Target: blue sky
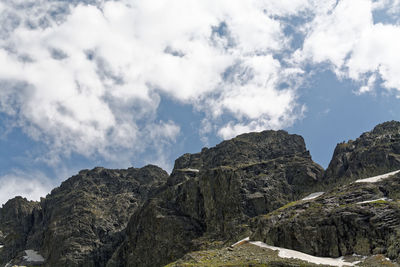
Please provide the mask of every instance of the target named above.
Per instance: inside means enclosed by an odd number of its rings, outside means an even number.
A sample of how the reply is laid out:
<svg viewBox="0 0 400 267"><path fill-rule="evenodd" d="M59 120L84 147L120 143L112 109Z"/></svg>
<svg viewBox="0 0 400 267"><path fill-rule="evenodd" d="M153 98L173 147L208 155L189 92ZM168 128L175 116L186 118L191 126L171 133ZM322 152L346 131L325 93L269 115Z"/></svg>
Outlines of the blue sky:
<svg viewBox="0 0 400 267"><path fill-rule="evenodd" d="M68 1L2 0L0 7L0 204L17 194L37 200L65 179L83 169L99 166L114 168L139 167L152 162L170 171L176 158L185 153L194 153L244 132L279 129L302 135L315 161L327 168L336 143L355 138L379 123L390 120L400 120L400 52L400 0L248 0L197 1L193 0L146 1L124 0Z"/></svg>

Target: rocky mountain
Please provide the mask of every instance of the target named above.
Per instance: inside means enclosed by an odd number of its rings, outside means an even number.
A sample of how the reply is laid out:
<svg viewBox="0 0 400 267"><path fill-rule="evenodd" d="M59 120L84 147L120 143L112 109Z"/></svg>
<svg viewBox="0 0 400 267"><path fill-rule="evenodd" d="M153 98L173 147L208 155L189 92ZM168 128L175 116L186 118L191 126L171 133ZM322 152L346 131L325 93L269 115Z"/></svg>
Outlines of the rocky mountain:
<svg viewBox="0 0 400 267"><path fill-rule="evenodd" d="M29 250L39 251L46 260L45 266L103 266L111 256L115 248L123 239L126 226L130 217L139 206L149 197L156 192L158 187L167 180L168 174L158 167L149 165L140 169L130 168L126 170L112 170L101 168L96 168L92 170L84 170L64 182L40 202L30 202L18 197L7 202L0 211L0 231L5 235L4 246L0 251L0 258L3 265L8 262L21 264L21 259L11 260L22 251Z"/></svg>
<svg viewBox="0 0 400 267"><path fill-rule="evenodd" d="M354 180L358 177L365 177L400 169L400 122L395 121L391 121L377 125L372 131L364 133L354 141L352 140L338 144L335 149L332 159L325 173L325 179L328 183L337 182L343 183Z"/></svg>
<svg viewBox="0 0 400 267"><path fill-rule="evenodd" d="M38 203L18 197L7 202L0 210L0 266L16 264L28 266L165 266L297 266L316 266L317 262L325 266L353 266L357 260L359 266L399 266L400 256L400 172L386 179L356 180L400 169L400 123L392 121L381 124L353 141L338 144L326 171L312 160L302 137L282 131L266 131L241 135L195 154L186 154L177 159L171 175L156 166L147 166L140 169L113 170L101 168L83 171L67 180ZM297 259L284 258L285 254L300 255ZM250 239L231 246L235 242L248 236ZM314 258L319 256L332 258Z"/></svg>
<svg viewBox="0 0 400 267"><path fill-rule="evenodd" d="M179 258L189 251L211 247L219 247L226 243L234 240L243 233L249 231L248 222L250 218L273 210L310 192L323 178L323 169L317 164L313 162L305 146L303 138L297 135L291 135L284 131L265 131L260 133L245 134L224 142L211 149L204 149L199 154L186 154L176 160L174 169L164 190L155 198L150 200L137 212L133 216L128 225L126 239L114 255L108 266L161 266Z"/></svg>
<svg viewBox="0 0 400 267"><path fill-rule="evenodd" d="M39 202L29 201L21 197L15 197L7 202L0 210L0 244L6 244L8 245L0 249L0 263L4 264L5 260L14 258L24 247L30 230L33 226L33 210L39 208Z"/></svg>
<svg viewBox="0 0 400 267"><path fill-rule="evenodd" d="M391 259L400 262L400 173L376 183L363 182L359 183L353 183L345 187L338 187L326 193L315 199L294 202L268 214L259 217L254 220L254 231L250 239L260 240L266 243L296 250L312 255L334 258L351 254L363 255L382 254Z"/></svg>

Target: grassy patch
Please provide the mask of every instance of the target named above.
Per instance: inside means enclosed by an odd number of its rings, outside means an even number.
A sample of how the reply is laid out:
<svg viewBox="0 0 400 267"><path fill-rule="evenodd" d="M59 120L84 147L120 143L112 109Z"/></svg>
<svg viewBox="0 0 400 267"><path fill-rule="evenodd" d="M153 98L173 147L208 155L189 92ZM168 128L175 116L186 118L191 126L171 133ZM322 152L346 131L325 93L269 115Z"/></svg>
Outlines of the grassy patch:
<svg viewBox="0 0 400 267"><path fill-rule="evenodd" d="M277 251L271 250L266 248L262 248L249 244L245 244L234 248L225 248L217 250L213 250L193 252L186 255L181 259L166 266L167 267L203 267L207 266L214 267L218 266L223 267L231 267L235 266L240 267L268 267L285 266L308 267L313 267L318 265L295 259L288 259L280 258Z"/></svg>

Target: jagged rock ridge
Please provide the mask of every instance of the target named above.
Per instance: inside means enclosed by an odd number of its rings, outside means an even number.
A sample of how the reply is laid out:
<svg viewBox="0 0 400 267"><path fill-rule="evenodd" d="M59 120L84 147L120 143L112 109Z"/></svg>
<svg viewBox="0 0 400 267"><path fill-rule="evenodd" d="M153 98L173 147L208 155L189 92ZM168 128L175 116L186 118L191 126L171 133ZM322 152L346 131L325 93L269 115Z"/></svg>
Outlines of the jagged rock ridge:
<svg viewBox="0 0 400 267"><path fill-rule="evenodd" d="M376 183L354 183L344 187L338 187L312 201L299 201L263 216L257 217L254 221L252 239L262 241L272 245L276 245L297 250L313 255L336 258L341 256L354 254L363 255L383 254L393 260L400 262L400 173L395 176Z"/></svg>
<svg viewBox="0 0 400 267"><path fill-rule="evenodd" d="M7 224L1 223L1 230L6 236L4 248L0 251L0 261L4 264L16 256L18 252L28 249L39 251L46 259L46 266L104 266L117 246L123 239L126 226L130 217L142 202L153 194L161 184L165 183L168 174L158 167L149 165L140 169L130 168L126 170L112 170L101 168L96 168L92 170L84 170L64 182L39 203L29 202L21 198L13 199L6 203L0 211L0 220L15 220L14 213L21 214L21 219L16 221L20 226L6 229ZM24 235L16 239L11 237L13 231ZM17 243L10 242L7 238L17 241Z"/></svg>
<svg viewBox="0 0 400 267"><path fill-rule="evenodd" d="M33 210L39 208L39 202L29 201L21 197L15 197L4 204L2 208L0 208L0 244L8 244L0 249L0 264L5 264L5 260L14 258L18 253L24 249L28 235L34 224Z"/></svg>
<svg viewBox="0 0 400 267"><path fill-rule="evenodd" d="M349 181L354 180L359 177L366 177L388 172L394 170L400 169L400 122L395 121L391 121L377 125L372 131L364 133L354 141L350 141L341 143L336 146L332 159L325 173L325 180L330 183Z"/></svg>
<svg viewBox="0 0 400 267"><path fill-rule="evenodd" d="M164 189L157 197L146 202L143 207L134 214L128 226L126 240L116 252L107 266L161 266L179 258L189 251L212 246L218 247L229 241L235 240L241 233L248 231L249 218L271 211L309 192L322 179L323 169L317 164L313 162L305 146L303 138L297 135L291 135L284 131L265 131L260 133L245 134L224 142L211 149L204 149L199 154L186 154L176 160L174 169ZM147 252L152 251L153 255Z"/></svg>
<svg viewBox="0 0 400 267"><path fill-rule="evenodd" d="M195 154L186 154L177 159L171 175L155 166L147 166L141 169L111 170L100 168L82 171L66 181L40 202L31 202L21 198L12 199L0 209L0 244L6 244L0 251L0 264L9 262L18 264L24 250L28 249L40 252L46 260L45 266L163 266L194 250L221 248L245 235L252 235L274 245L293 248L316 255L337 256L355 252L364 254L383 253L387 256L396 259L393 255L399 252L397 243L399 218L397 206L398 194L396 180L391 180L391 184L379 183L375 185L348 184L356 179L399 169L400 145L400 123L391 121L377 126L372 132L362 134L357 140L339 144L336 148L331 162L326 172L317 164L313 162L302 137L282 131L267 131L242 135ZM315 200L304 202L296 202L307 194L322 190L328 192ZM379 207L358 203L374 197L391 199L390 203L378 202ZM368 239L365 235L366 230L373 233ZM287 266L278 261L277 266ZM338 183L346 186L337 188Z"/></svg>

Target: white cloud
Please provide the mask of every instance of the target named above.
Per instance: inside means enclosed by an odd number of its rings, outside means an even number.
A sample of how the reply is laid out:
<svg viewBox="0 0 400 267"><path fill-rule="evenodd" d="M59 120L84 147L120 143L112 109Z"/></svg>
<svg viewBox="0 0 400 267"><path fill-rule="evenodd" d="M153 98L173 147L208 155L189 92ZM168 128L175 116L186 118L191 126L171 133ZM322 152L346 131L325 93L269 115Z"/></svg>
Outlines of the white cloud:
<svg viewBox="0 0 400 267"><path fill-rule="evenodd" d="M399 16L400 6L400 0L375 0L377 1L373 1L372 6L374 10L383 10L390 14L391 15L398 17Z"/></svg>
<svg viewBox="0 0 400 267"><path fill-rule="evenodd" d="M31 172L31 173L19 171L15 171L0 177L0 205L5 204L8 200L17 196L21 196L26 198L29 200L39 201L40 197L44 197L53 189L55 185L53 181L48 178L43 174L39 172Z"/></svg>
<svg viewBox="0 0 400 267"><path fill-rule="evenodd" d="M374 23L374 11L384 8L388 11L387 18L390 18L390 13L397 8L399 8L399 1L344 0L341 0L333 11L320 14L307 26L310 30L304 42L303 49L296 52L296 57L310 60L314 63L321 63L325 62L329 63L338 76L353 79L361 84L358 93L372 92L375 86L379 85L389 89L400 90L400 56L398 52L398 45L400 42L400 27L398 24L382 23ZM382 78L382 84L379 84L377 77Z"/></svg>
<svg viewBox="0 0 400 267"><path fill-rule="evenodd" d="M21 127L33 139L47 144L48 152L40 157L53 165L75 152L86 157L99 156L107 160L129 162L133 157L149 149L154 150L159 161L166 165L165 152L180 134L180 126L173 121L160 121L157 108L162 98L167 97L191 106L205 116L199 122L199 132L206 143L208 135L216 133L225 139L243 132L287 127L303 116L305 106L299 102L297 89L306 77L303 68L306 63L317 64L328 63L338 76L352 79L360 83L359 93L371 92L382 79L385 88L400 88L400 73L397 49L400 34L398 25L374 23L374 12L383 9L392 15L399 6L399 0L331 0L327 1L307 0L264 1L260 0L242 1L237 0L205 1L190 0L106 1L12 1L5 1L0 4L0 21L3 26L0 31L0 111L14 121L12 127ZM297 33L305 35L304 45L292 54L291 42L294 37L287 33L287 22L295 17L300 18Z"/></svg>
<svg viewBox="0 0 400 267"><path fill-rule="evenodd" d="M395 89L400 90L400 56L398 52L398 45L400 42L400 26L376 24L364 30L361 40L356 45L351 56L346 64L349 70L349 76L353 79L359 79L366 75L373 72L378 72L383 80L383 86L389 89L395 88Z"/></svg>
<svg viewBox="0 0 400 267"><path fill-rule="evenodd" d="M358 41L362 33L366 26L372 23L371 4L369 0L354 0L350 1L344 0L339 2L335 8L324 13L316 17L311 23L310 28L310 32L304 42L304 47L301 52L304 56L312 58L313 62L318 63L329 61L335 66L339 68L343 65L346 58Z"/></svg>
<svg viewBox="0 0 400 267"><path fill-rule="evenodd" d="M268 128L279 128L289 125L302 114L297 103L296 82L300 79L301 71L294 67L283 66L273 55L288 48L290 37L285 36L283 23L273 16L290 16L310 8L310 3L304 0L288 1L212 1L178 0L160 1L152 0L139 2L127 1L97 1L95 5L72 5L61 2L36 1L18 2L14 0L2 5L3 15L11 21L0 42L0 78L4 85L0 91L0 110L16 120L33 139L47 144L50 153L42 158L57 164L61 157L76 153L89 157L99 155L107 159L114 159L116 151L124 149L128 158L152 145L155 139L165 145L175 141L180 129L173 121L166 122L157 120L157 108L162 95L192 105L195 109L206 113L206 118L224 138L244 131ZM229 121L219 119L225 115L232 117ZM279 89L284 81L288 86L284 89Z"/></svg>
<svg viewBox="0 0 400 267"><path fill-rule="evenodd" d="M267 56L256 56L246 59L237 66L242 70L232 73L233 77L230 78L230 83L226 84L224 90L219 99L211 104L210 107L215 114L219 115L219 112L227 111L236 118L242 119L242 122L237 123L231 121L224 125L219 131L219 135L225 139L233 137L239 133L254 131L260 131L264 129L278 129L290 125L296 119L302 115L301 108L296 102L297 98L295 90L296 84L290 84L289 88L277 90L283 82L290 83L291 79L295 82L303 72L297 69L282 68L279 62L269 55Z"/></svg>
<svg viewBox="0 0 400 267"><path fill-rule="evenodd" d="M369 77L368 80L365 85L361 86L357 92L356 90L356 94L360 94L369 93L373 91L375 86L375 84L377 80L377 74L375 73Z"/></svg>

